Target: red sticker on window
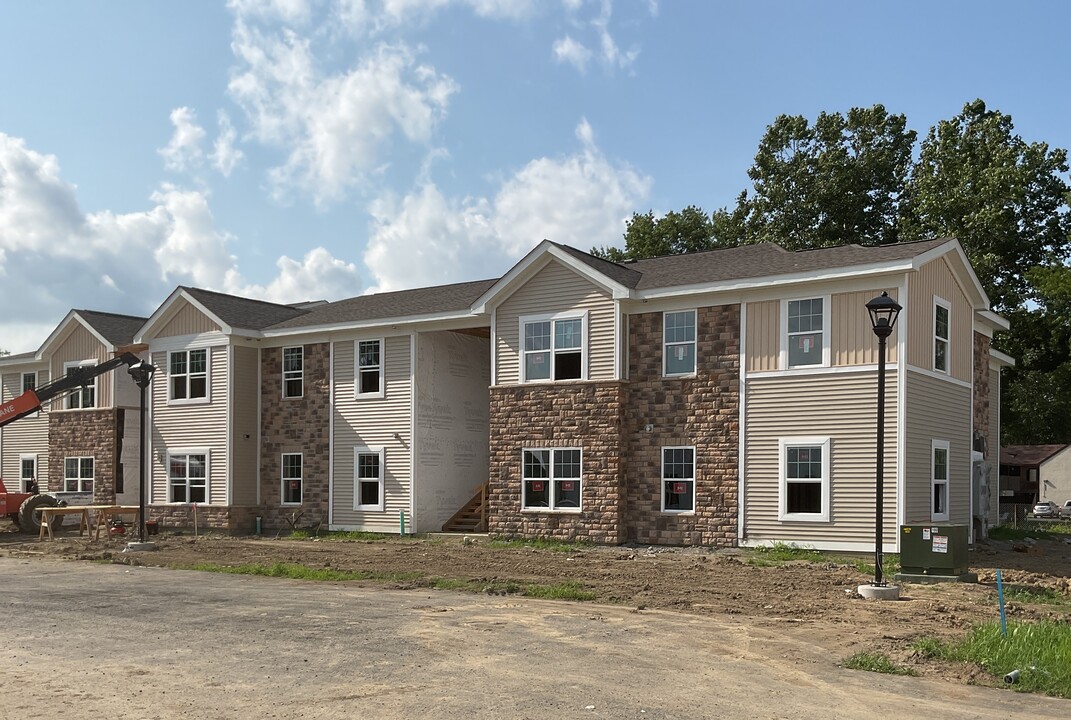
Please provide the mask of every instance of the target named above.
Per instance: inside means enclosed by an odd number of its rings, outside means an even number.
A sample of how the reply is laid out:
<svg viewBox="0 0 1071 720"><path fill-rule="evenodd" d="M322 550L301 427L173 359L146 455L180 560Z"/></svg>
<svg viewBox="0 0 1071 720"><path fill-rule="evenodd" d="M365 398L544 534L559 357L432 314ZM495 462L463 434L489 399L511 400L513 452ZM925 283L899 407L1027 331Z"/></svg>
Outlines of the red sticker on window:
<svg viewBox="0 0 1071 720"><path fill-rule="evenodd" d="M687 483L681 482L673 482L673 488L672 492L675 494L685 494L688 492Z"/></svg>
<svg viewBox="0 0 1071 720"><path fill-rule="evenodd" d="M569 492L574 491L575 483L570 481L571 482L562 482L561 487L564 492Z"/></svg>
<svg viewBox="0 0 1071 720"><path fill-rule="evenodd" d="M544 482L540 481L532 482L532 492L544 492Z"/></svg>
<svg viewBox="0 0 1071 720"><path fill-rule="evenodd" d="M290 480L290 488L293 489L297 489L298 487L298 481L294 480Z"/></svg>

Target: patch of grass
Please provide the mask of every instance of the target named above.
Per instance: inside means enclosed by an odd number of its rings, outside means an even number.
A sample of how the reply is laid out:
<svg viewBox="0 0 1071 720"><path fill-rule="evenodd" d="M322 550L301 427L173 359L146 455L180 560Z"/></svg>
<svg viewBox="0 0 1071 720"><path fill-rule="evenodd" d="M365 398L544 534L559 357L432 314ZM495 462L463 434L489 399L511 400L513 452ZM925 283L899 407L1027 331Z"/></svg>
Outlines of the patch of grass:
<svg viewBox="0 0 1071 720"><path fill-rule="evenodd" d="M1045 522L1033 520L1027 520L1014 527L1010 525L1003 525L990 529L989 534L991 539L1009 541L1022 540L1028 537L1039 539L1061 540L1071 536L1071 522Z"/></svg>
<svg viewBox="0 0 1071 720"><path fill-rule="evenodd" d="M1015 585L1004 585L1004 596L1006 601L1012 601L1022 603L1027 603L1051 605L1071 605L1071 598L1050 588Z"/></svg>
<svg viewBox="0 0 1071 720"><path fill-rule="evenodd" d="M1020 677L1013 687L1019 691L1041 693L1058 697L1071 698L1071 664L1066 661L1071 655L1071 624L1057 622L1042 621L1035 623L1009 623L1007 638L1002 635L999 622L989 623L976 627L964 640L953 643L942 643L933 639L925 641L924 647L930 656L952 661L975 663L994 678L1002 678L1013 670L1020 670Z"/></svg>
<svg viewBox="0 0 1071 720"><path fill-rule="evenodd" d="M409 582L423 578L423 572L392 573L373 571L348 571L329 568L313 568L298 564L277 562L272 564L250 563L230 566L213 563L201 563L185 566L182 569L231 574L252 575L282 578L321 581L337 581L370 580L394 582Z"/></svg>
<svg viewBox="0 0 1071 720"><path fill-rule="evenodd" d="M874 564L861 557L850 557L818 551L812 548L778 542L768 547L759 547L754 550L755 555L747 560L748 564L758 567L777 567L787 562L800 561L841 565L850 565L863 575L874 576ZM900 570L900 560L898 555L886 553L883 557L883 574L888 577L894 576Z"/></svg>
<svg viewBox="0 0 1071 720"><path fill-rule="evenodd" d="M531 548L545 550L553 552L576 552L592 546L590 544L537 538L538 539L494 539L487 542L488 547L499 549L522 549Z"/></svg>
<svg viewBox="0 0 1071 720"><path fill-rule="evenodd" d="M918 676L914 669L894 664L888 656L882 653L872 653L860 652L846 659L842 663L845 668L887 674L911 676Z"/></svg>
<svg viewBox="0 0 1071 720"><path fill-rule="evenodd" d="M929 638L922 638L911 645L912 649L920 656L926 658L936 658L942 656L944 645L938 638L927 637Z"/></svg>
<svg viewBox="0 0 1071 720"><path fill-rule="evenodd" d="M566 582L553 585L526 585L523 592L524 596L545 599L583 601L593 601L598 596L595 592L583 589L580 584L573 582Z"/></svg>
<svg viewBox="0 0 1071 720"><path fill-rule="evenodd" d="M380 541L399 538L401 536L396 535L361 531L343 531L321 532L317 534L307 530L295 530L286 537L290 539L310 539L315 538L326 541Z"/></svg>
<svg viewBox="0 0 1071 720"><path fill-rule="evenodd" d="M900 559L899 555L887 553L883 555L882 569L884 578L893 578L900 570ZM853 558L849 563L854 567L863 575L872 576L875 574L875 564L860 558Z"/></svg>

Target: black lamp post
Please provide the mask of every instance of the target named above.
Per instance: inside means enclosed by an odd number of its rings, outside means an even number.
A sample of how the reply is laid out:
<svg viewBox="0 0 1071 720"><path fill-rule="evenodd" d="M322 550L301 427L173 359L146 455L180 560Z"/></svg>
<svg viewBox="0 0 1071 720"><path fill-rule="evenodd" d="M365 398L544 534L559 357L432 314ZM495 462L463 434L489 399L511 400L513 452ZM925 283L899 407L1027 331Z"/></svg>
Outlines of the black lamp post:
<svg viewBox="0 0 1071 720"><path fill-rule="evenodd" d="M874 587L885 587L882 568L883 560L882 542L883 532L883 474L886 346L888 338L891 334L898 315L902 308L896 301L889 297L886 291L866 304L875 334L879 343L876 450L876 519L875 542L875 572Z"/></svg>
<svg viewBox="0 0 1071 720"><path fill-rule="evenodd" d="M146 420L146 391L156 370L155 366L147 362L143 361L129 367L128 371L140 390L140 450L139 454L140 462L139 491L139 534L140 542L146 542L146 519L145 515L146 475L146 437L147 433Z"/></svg>

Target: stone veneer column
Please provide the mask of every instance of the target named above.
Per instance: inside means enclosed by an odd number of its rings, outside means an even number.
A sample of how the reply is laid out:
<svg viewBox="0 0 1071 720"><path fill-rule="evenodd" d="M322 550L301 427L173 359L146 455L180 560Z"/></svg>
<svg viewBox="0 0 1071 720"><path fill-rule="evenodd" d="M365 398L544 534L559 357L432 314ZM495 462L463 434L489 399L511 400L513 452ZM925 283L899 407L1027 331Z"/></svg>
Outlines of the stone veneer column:
<svg viewBox="0 0 1071 720"><path fill-rule="evenodd" d="M975 332L974 338L973 397L973 427L975 434L980 433L988 441L990 435L990 374L989 365L991 340L983 334ZM987 460L998 449L988 448L987 443L984 452L984 456Z"/></svg>
<svg viewBox="0 0 1071 720"><path fill-rule="evenodd" d="M734 546L737 539L739 424L740 334L740 306L734 305L697 308L697 375L685 378L663 378L662 371L663 313L657 312L629 316L629 381L625 414L627 447L626 480L627 503L626 530L628 540L653 544ZM661 512L661 449L667 446L695 446L695 514L677 514Z"/></svg>
<svg viewBox="0 0 1071 720"><path fill-rule="evenodd" d="M54 411L49 413L49 492L64 491L65 457L94 457L93 504L115 504L115 484L119 465L122 419L122 409L107 408L90 410Z"/></svg>
<svg viewBox="0 0 1071 720"><path fill-rule="evenodd" d="M299 398L282 398L282 348L268 348L261 351L261 419L260 458L261 506L257 513L262 516L264 529L289 529L290 524L284 519L301 510L298 526L310 525L322 521L325 531L328 523L330 423L330 352L328 343L304 344L303 396ZM282 453L303 453L303 485L301 506L282 505L281 458Z"/></svg>
<svg viewBox="0 0 1071 720"><path fill-rule="evenodd" d="M509 537L543 537L613 544L623 541L622 463L624 456L622 441L624 387L619 381L542 384L490 388L490 456L489 533ZM523 448L561 448L582 447L582 510L578 513L521 510L522 477L521 457Z"/></svg>

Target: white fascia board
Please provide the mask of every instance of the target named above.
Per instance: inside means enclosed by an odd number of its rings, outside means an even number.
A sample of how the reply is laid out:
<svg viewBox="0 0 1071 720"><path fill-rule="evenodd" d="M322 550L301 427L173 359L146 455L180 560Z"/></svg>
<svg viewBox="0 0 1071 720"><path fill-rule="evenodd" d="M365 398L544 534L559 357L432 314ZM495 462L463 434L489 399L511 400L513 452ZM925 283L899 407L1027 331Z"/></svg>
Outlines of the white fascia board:
<svg viewBox="0 0 1071 720"><path fill-rule="evenodd" d="M977 312L978 319L984 324L987 325L995 331L1000 330L1010 330L1010 322L1006 319L993 311L986 309Z"/></svg>
<svg viewBox="0 0 1071 720"><path fill-rule="evenodd" d="M1000 367L1014 367L1016 364L1016 360L1012 357L1002 352L991 347L990 350L990 364Z"/></svg>
<svg viewBox="0 0 1071 720"><path fill-rule="evenodd" d="M77 310L71 310L49 336L41 346L37 352L37 356L43 358L45 354L49 353L52 345L58 342L60 337L64 334L72 322L76 322L81 325L87 330L110 352L114 352L115 348L109 341L102 336L86 321L79 315Z"/></svg>
<svg viewBox="0 0 1071 720"><path fill-rule="evenodd" d="M550 258L554 258L609 293L613 299L623 299L632 297L632 291L586 264L576 259L549 241L545 239L516 264L480 297L475 300L471 307L472 312L478 314L487 313L489 304L499 304L515 291L517 287L545 266Z"/></svg>
<svg viewBox="0 0 1071 720"><path fill-rule="evenodd" d="M35 351L34 355L29 357L25 356L21 357L0 357L0 367L7 368L18 368L23 367L27 369L48 369L48 363L46 359L42 357L40 351Z"/></svg>
<svg viewBox="0 0 1071 720"><path fill-rule="evenodd" d="M476 327L490 327L490 315L476 314L466 310L461 312L440 313L394 317L353 322L344 322L320 325L314 325L264 331L257 336L266 339L283 338L320 333L336 333L344 331L357 331L397 327L400 334L406 334L410 329L422 331L449 330ZM278 343L265 344L269 348ZM416 328L410 326L421 326Z"/></svg>
<svg viewBox="0 0 1071 720"><path fill-rule="evenodd" d="M222 332L227 335L234 334L234 330L180 287L175 289L150 317L135 336L133 340L135 344L146 343L145 336L166 318L170 320L170 311L179 298L184 299L220 327Z"/></svg>

